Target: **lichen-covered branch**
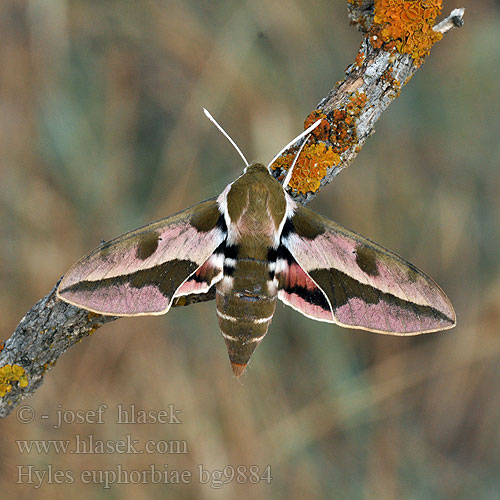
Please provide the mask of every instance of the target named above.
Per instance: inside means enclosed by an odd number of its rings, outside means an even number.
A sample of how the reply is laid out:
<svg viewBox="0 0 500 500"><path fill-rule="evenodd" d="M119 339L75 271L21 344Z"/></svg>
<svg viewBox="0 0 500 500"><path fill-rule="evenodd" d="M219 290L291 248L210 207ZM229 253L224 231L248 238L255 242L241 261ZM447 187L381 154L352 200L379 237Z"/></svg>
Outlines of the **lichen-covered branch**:
<svg viewBox="0 0 500 500"><path fill-rule="evenodd" d="M106 323L116 320L117 317L99 315L76 307L60 300L56 296L57 283L48 295L35 304L23 318L10 338L0 345L0 418L7 416L20 401L33 393L40 386L47 371L53 367L60 356L68 349ZM174 300L173 307L189 305L198 302L215 299L215 287L203 295L187 295Z"/></svg>
<svg viewBox="0 0 500 500"><path fill-rule="evenodd" d="M288 192L296 201L305 204L315 197L321 188L332 181L338 173L348 166L361 150L366 140L374 131L375 123L392 101L398 97L402 89L422 64L434 43L441 39L444 33L463 24L464 9L455 9L444 21L434 24L441 10L441 0L350 0L347 4L351 21L364 35L355 60L346 70L344 79L338 82L306 119L304 128L321 118L321 125L313 131L298 160L289 183ZM298 142L282 154L272 165L273 175L280 180L284 179L287 171L302 143Z"/></svg>
<svg viewBox="0 0 500 500"><path fill-rule="evenodd" d="M365 35L354 61L347 69L343 80L337 83L306 119L305 127L322 117L321 124L309 139L294 170L288 191L300 203L306 204L317 194L320 188L328 183L355 158L366 140L373 133L374 124L421 65L433 44L452 28L463 24L464 9L455 9L443 22L435 23L441 7L441 0L348 0L349 20ZM41 384L46 373L66 350L104 324L118 318L94 314L60 301L56 297L56 286L48 295L37 303L24 317L11 337L0 346L0 417L6 417L20 401L33 393ZM280 156L273 164L274 174L278 179L283 179L300 145L296 144ZM211 289L207 294L182 297L174 301L173 307L214 299L216 290Z"/></svg>
<svg viewBox="0 0 500 500"><path fill-rule="evenodd" d="M56 362L60 355L81 339L91 334L104 323L112 321L117 318L97 315L70 305L57 299L56 294L57 284L49 294L38 302L33 307L23 318L10 338L2 345L3 349L0 354L0 417L5 417L20 400L31 394L41 385L44 375Z"/></svg>

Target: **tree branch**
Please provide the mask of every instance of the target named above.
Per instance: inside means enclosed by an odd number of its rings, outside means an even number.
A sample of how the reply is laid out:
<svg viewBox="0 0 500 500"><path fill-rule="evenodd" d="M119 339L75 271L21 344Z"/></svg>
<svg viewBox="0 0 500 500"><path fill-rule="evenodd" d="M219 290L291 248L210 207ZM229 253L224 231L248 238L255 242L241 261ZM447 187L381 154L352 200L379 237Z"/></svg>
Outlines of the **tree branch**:
<svg viewBox="0 0 500 500"><path fill-rule="evenodd" d="M405 3L401 0L396 0L390 9L384 10L387 0L348 0L350 22L365 34L355 60L345 71L345 78L338 82L312 113L306 118L305 128L318 119L323 118L321 125L315 130L305 146L295 167L287 191L299 203L306 204L316 196L320 189L329 183L345 168L350 164L360 151L367 138L374 133L374 126L384 111L400 94L401 90L420 67L435 42L441 39L442 35L454 27L463 26L464 9L456 9L444 20L433 27L433 23L440 10L441 0L414 1L416 18L404 15ZM272 165L273 175L279 180L283 180L302 142L298 142L284 152ZM401 4L401 11L397 13L397 2Z"/></svg>
<svg viewBox="0 0 500 500"><path fill-rule="evenodd" d="M420 66L435 41L452 28L463 25L464 9L456 9L443 21L426 29L429 18L433 24L435 17L429 16L429 9L439 12L440 0L414 1L421 12L416 11L421 17L416 30L414 20L412 25L398 18L393 6L391 12L384 10L387 0L348 0L349 20L365 35L354 62L346 70L344 79L337 83L306 120L306 127L321 116L323 120L306 145L292 175L289 192L300 203L306 204L327 184L356 157L367 138L373 133L375 123ZM56 296L57 283L49 294L38 302L23 318L10 338L0 348L0 417L6 417L20 401L33 393L41 385L44 376L66 350L104 324L119 318L94 314L58 300ZM280 156L273 164L274 174L278 179L283 180L300 144L296 144ZM182 297L174 301L173 307L209 300L216 296L213 287L207 294Z"/></svg>

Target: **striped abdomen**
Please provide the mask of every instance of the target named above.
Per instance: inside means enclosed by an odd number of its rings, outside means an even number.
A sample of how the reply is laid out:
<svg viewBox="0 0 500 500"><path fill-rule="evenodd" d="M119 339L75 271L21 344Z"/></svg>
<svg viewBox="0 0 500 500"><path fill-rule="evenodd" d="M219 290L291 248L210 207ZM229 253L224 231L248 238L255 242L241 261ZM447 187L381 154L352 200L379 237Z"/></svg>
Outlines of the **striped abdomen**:
<svg viewBox="0 0 500 500"><path fill-rule="evenodd" d="M269 261L250 258L226 258L224 268L224 278L217 283L217 292L216 301L219 326L226 343L233 371L237 377L243 372L254 350L266 334L276 307L277 292L271 284L269 272Z"/></svg>

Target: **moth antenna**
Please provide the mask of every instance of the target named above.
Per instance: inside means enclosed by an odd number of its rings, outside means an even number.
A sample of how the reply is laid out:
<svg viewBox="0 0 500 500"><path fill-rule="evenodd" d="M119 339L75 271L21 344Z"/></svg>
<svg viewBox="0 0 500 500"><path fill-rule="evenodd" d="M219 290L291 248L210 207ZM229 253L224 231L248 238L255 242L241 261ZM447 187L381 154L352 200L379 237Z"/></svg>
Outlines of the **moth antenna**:
<svg viewBox="0 0 500 500"><path fill-rule="evenodd" d="M209 112L207 109L203 108L204 113L207 117L216 127L228 140L231 144L236 150L239 154L243 160L247 168L249 164L245 157L240 149L228 134L218 123Z"/></svg>
<svg viewBox="0 0 500 500"><path fill-rule="evenodd" d="M292 176L294 168L302 151L310 136L310 133L305 139L299 149L299 150L296 155L293 162L288 171L284 181L283 184L283 189L287 189L286 188Z"/></svg>
<svg viewBox="0 0 500 500"><path fill-rule="evenodd" d="M268 165L268 169L271 174L271 166L278 157L287 149L303 137L307 135L313 130L317 127L318 127L322 120L323 119L318 119L318 120L291 141L279 151Z"/></svg>

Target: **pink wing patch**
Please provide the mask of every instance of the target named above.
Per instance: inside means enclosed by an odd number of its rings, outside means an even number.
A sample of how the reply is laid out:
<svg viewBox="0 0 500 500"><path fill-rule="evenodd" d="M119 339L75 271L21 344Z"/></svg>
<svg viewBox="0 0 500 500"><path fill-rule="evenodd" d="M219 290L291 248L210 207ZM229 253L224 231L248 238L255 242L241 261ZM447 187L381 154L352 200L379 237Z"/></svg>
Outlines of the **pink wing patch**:
<svg viewBox="0 0 500 500"><path fill-rule="evenodd" d="M85 308L91 311L101 312L104 306L108 312L112 312L112 315L123 316L131 316L145 314L144 310L150 314L159 314L163 312L169 303L167 299L155 285L148 285L138 289L132 286L128 283L124 283L120 285L112 284L93 290L76 289L65 294L72 304L85 304Z"/></svg>
<svg viewBox="0 0 500 500"><path fill-rule="evenodd" d="M222 273L224 256L223 254L213 254L196 272L191 275L189 279L182 284L177 290L174 297L178 297L193 294L200 294L208 292L209 289L223 277Z"/></svg>
<svg viewBox="0 0 500 500"><path fill-rule="evenodd" d="M335 315L339 323L345 326L354 326L360 324L372 325L372 329L381 333L397 332L403 334L419 333L423 331L434 331L449 328L449 321L444 318L436 318L431 315L419 314L417 310L413 310L397 304L392 304L381 300L376 304L370 304L359 298L352 298L344 305L336 308Z"/></svg>
<svg viewBox="0 0 500 500"><path fill-rule="evenodd" d="M334 321L333 316L327 298L321 290L301 267L294 261L284 265L285 269L279 274L278 279L280 286L278 293L278 297L282 302L300 312L309 318L321 321L330 322Z"/></svg>

